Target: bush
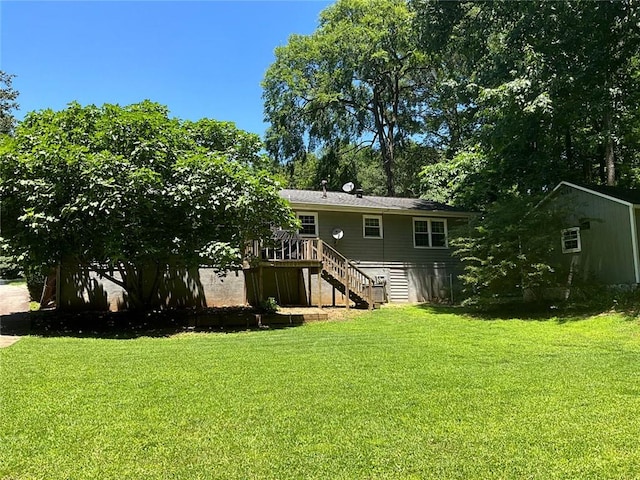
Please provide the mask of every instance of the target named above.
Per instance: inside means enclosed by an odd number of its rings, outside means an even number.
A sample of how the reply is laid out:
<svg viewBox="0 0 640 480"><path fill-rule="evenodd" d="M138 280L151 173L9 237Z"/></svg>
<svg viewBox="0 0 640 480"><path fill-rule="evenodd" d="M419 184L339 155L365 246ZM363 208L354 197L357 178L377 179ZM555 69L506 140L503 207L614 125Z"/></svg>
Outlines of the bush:
<svg viewBox="0 0 640 480"><path fill-rule="evenodd" d="M38 302L40 301L42 294L44 285L46 280L46 276L39 271L31 269L27 269L25 272L26 281L31 301Z"/></svg>
<svg viewBox="0 0 640 480"><path fill-rule="evenodd" d="M273 297L268 297L267 300L262 301L260 304L261 309L264 313L268 314L272 314L277 312L279 308L279 306L275 298Z"/></svg>

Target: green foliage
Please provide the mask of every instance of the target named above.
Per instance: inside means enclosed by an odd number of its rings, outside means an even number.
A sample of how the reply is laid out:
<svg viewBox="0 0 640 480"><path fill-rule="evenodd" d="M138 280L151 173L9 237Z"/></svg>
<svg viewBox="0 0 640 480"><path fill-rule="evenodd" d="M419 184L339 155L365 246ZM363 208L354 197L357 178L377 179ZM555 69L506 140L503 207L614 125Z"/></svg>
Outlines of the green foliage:
<svg viewBox="0 0 640 480"><path fill-rule="evenodd" d="M303 157L308 149L315 151L317 146L331 150L343 145L367 143L376 146L380 165L384 172L387 195L395 193L396 160L402 150L404 141L420 130L421 117L415 114L427 101L431 76L427 74L428 59L417 47L411 26L413 15L406 2L399 0L379 0L364 2L357 0L341 0L322 12L319 28L310 36L292 35L287 45L276 48L276 60L269 68L263 81L266 119L271 123L266 140L267 148L278 161L288 161Z"/></svg>
<svg viewBox="0 0 640 480"><path fill-rule="evenodd" d="M34 270L44 272L61 262L80 265L99 264L119 273L122 278L108 277L127 290L132 307L149 307L150 299L141 294L143 271L155 271L154 285L166 265L177 263L187 267L205 264L224 270L240 266L246 240L269 237L273 225L288 226L293 218L287 204L279 197L277 184L264 170L257 136L236 130L232 124L205 119L197 122L185 122L169 118L166 107L147 101L125 107L111 105L83 107L76 103L59 112L49 110L29 113L16 130L14 138L6 138L0 146L0 198L2 202L3 236L13 255Z"/></svg>
<svg viewBox="0 0 640 480"><path fill-rule="evenodd" d="M46 276L41 269L36 266L27 265L24 273L26 280L26 284L28 291L30 300L34 302L40 302L46 278Z"/></svg>
<svg viewBox="0 0 640 480"><path fill-rule="evenodd" d="M324 149L319 151L319 155L307 154L296 159L289 163L289 186L293 188L308 189L317 189L323 180L327 180L327 186L329 190L340 191L342 186L347 182L353 182L368 195L376 195L383 196L387 194L384 168L380 163L378 154L372 149L368 147L358 148L354 145L343 145L338 148ZM434 149L411 142L407 142L402 152L397 155L396 159L395 190L397 195L403 197L420 197L421 186L419 174L420 170L425 163L436 160L437 153Z"/></svg>
<svg viewBox="0 0 640 480"><path fill-rule="evenodd" d="M20 266L13 257L4 256L0 255L0 279L11 279L18 278L21 272Z"/></svg>
<svg viewBox="0 0 640 480"><path fill-rule="evenodd" d="M16 123L12 111L18 108L18 104L16 100L19 94L12 86L12 81L15 76L0 70L0 135L5 134L11 134Z"/></svg>
<svg viewBox="0 0 640 480"><path fill-rule="evenodd" d="M489 320L474 318L461 312L416 306L382 309L344 322L317 322L297 328L224 334L198 333L126 340L27 336L9 348L0 349L2 380L0 386L2 455L0 478L95 479L197 479L368 478L473 479L506 478L635 478L640 466L637 433L640 429L638 371L640 356L640 325L619 315L525 321L526 315Z"/></svg>
<svg viewBox="0 0 640 480"><path fill-rule="evenodd" d="M260 303L260 307L263 312L267 314L272 314L276 313L279 309L279 305L274 297L269 297L265 300L264 300Z"/></svg>
<svg viewBox="0 0 640 480"><path fill-rule="evenodd" d="M573 2L470 2L412 1L416 13L415 27L423 49L437 55L440 65L438 88L443 100L456 108L432 112L434 121L442 120L450 141L445 146L442 166L427 167L425 178L434 173L436 185L425 184L427 194L433 192L446 198L460 198L458 191L479 189L477 193L463 195L478 200L477 209L513 192L538 194L564 180L637 186L638 154L640 117L636 107L640 94L640 78L637 73L640 47L640 8L629 0L616 2L577 1ZM460 153L482 157L483 166L479 171L475 162L463 164Z"/></svg>
<svg viewBox="0 0 640 480"><path fill-rule="evenodd" d="M488 159L482 152L480 147L474 146L455 155L451 160L431 163L422 168L419 174L423 195L435 201L453 205L473 211L480 206L485 205L496 199L497 192L492 188L491 181L492 172Z"/></svg>
<svg viewBox="0 0 640 480"><path fill-rule="evenodd" d="M522 298L525 293L541 296L547 288L556 286L562 275L554 266L558 263L556 257L560 246L559 237L563 220L566 216L566 212L547 208L536 208L536 197L524 197L513 195L507 199L495 202L487 211L475 217L464 230L452 233L458 236L450 241L455 253L464 263L464 273L461 277L466 287L466 293L472 297L499 299L513 297Z"/></svg>

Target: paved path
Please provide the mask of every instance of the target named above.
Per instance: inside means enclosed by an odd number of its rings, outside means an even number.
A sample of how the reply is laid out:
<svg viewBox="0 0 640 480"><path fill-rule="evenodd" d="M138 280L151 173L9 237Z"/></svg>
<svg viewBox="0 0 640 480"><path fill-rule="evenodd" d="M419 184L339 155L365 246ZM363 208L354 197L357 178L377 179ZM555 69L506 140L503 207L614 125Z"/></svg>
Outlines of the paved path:
<svg viewBox="0 0 640 480"><path fill-rule="evenodd" d="M0 348L6 347L11 345L20 339L20 336L10 335L2 335L2 323L3 317L16 313L25 312L29 312L29 295L26 285L0 285Z"/></svg>
<svg viewBox="0 0 640 480"><path fill-rule="evenodd" d="M22 284L20 285L0 285L0 315L5 315L13 313L24 312L29 311L29 294L26 285Z"/></svg>

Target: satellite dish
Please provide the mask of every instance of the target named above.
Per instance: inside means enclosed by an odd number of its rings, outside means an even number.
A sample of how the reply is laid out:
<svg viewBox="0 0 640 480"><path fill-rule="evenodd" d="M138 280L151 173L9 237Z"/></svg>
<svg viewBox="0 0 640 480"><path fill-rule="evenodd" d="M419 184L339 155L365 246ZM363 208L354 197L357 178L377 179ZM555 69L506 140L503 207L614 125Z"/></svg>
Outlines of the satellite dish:
<svg viewBox="0 0 640 480"><path fill-rule="evenodd" d="M344 232L342 229L338 228L334 228L332 232L332 235L335 240L339 240L343 238L344 234Z"/></svg>
<svg viewBox="0 0 640 480"><path fill-rule="evenodd" d="M355 188L355 184L352 182L346 182L342 187L343 191L347 193L352 193Z"/></svg>

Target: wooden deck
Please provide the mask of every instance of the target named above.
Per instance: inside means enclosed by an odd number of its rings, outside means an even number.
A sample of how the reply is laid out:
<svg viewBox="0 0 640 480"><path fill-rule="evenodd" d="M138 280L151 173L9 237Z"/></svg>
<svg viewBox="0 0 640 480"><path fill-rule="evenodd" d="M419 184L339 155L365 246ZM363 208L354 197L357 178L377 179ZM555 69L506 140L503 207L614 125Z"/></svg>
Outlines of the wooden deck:
<svg viewBox="0 0 640 480"><path fill-rule="evenodd" d="M262 268L291 268L308 269L309 275L318 274L317 291L318 306L322 297L321 287L323 279L345 295L345 305L348 309L350 301L355 302L356 306L363 306L371 309L374 305L373 286L374 280L353 264L339 252L319 239L312 238L283 240L266 245L259 241L251 242L246 252L247 260L246 269L258 269L260 299L264 301L264 290L262 284ZM309 289L309 299L312 293Z"/></svg>

